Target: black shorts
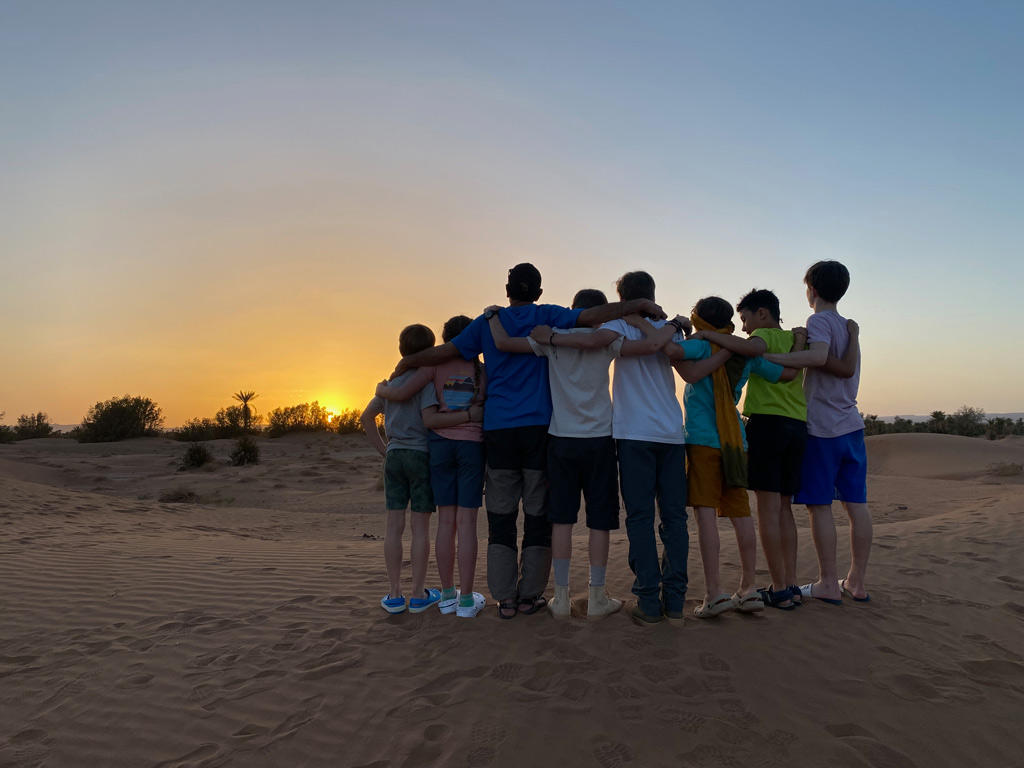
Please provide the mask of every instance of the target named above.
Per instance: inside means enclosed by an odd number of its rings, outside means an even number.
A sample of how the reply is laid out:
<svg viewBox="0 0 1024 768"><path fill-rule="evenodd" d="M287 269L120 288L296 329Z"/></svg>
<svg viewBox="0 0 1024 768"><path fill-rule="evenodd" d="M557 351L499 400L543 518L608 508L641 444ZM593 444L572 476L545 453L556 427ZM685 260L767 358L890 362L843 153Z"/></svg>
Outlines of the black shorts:
<svg viewBox="0 0 1024 768"><path fill-rule="evenodd" d="M756 414L750 416L746 428L748 447L748 486L750 490L779 493L784 496L792 496L799 490L802 461L807 439L806 422L788 417L776 415Z"/></svg>
<svg viewBox="0 0 1024 768"><path fill-rule="evenodd" d="M586 502L586 524L588 528L607 531L619 528L619 497L617 464L614 440L611 436L592 438L570 438L550 436L548 447L548 466L549 488L548 521L555 524L575 524L578 520L581 492Z"/></svg>

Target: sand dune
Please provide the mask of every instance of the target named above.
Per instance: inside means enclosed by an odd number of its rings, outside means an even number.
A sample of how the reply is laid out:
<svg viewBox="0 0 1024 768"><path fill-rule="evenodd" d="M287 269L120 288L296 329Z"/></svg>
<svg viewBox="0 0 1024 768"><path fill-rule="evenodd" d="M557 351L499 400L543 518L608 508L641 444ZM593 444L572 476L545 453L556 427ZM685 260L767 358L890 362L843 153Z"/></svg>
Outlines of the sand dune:
<svg viewBox="0 0 1024 768"><path fill-rule="evenodd" d="M869 473L874 474L908 477L951 479L977 479L997 477L1000 465L1024 464L1024 440L1014 437L993 441L949 435L909 433L872 436L866 440L869 456Z"/></svg>
<svg viewBox="0 0 1024 768"><path fill-rule="evenodd" d="M229 443L214 444L220 463L209 471L176 472L182 444L156 439L89 447L54 439L0 448L0 766L373 766L377 768L429 766L879 766L1021 766L1019 714L1024 703L1024 577L1019 572L1024 532L1024 488L984 472L990 463L1017 461L1018 444L923 435L871 438L871 498L877 521L868 604L809 605L798 610L641 630L619 614L598 625L557 624L544 615L500 622L492 607L471 622L431 613L388 617L376 606L383 589L379 463L358 438L317 435L262 442L264 464L237 469L224 465ZM625 535L613 535L609 589L628 595ZM800 508L802 575L813 578L813 550ZM572 580L585 585L585 530L578 528ZM703 591L694 537L690 563L692 608ZM725 575L738 577L736 551L723 530ZM198 504L166 504L159 499L184 488L201 498Z"/></svg>

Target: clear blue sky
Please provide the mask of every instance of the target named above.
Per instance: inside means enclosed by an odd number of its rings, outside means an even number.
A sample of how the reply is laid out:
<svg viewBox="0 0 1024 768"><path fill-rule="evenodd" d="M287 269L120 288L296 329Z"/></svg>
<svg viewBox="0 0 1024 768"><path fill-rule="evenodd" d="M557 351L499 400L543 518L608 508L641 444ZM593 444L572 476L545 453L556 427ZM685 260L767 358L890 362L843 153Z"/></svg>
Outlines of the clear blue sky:
<svg viewBox="0 0 1024 768"><path fill-rule="evenodd" d="M953 410L964 402L993 412L1023 410L1024 359L1010 340L1024 279L1024 99L1024 2L468 3L263 3L5 2L0 7L0 255L2 266L0 412L47 411L56 422L77 422L91 403L127 392L155 397L173 423L214 412L239 388L259 390L263 409L317 398L335 407L362 406L395 360L397 332L408 322L440 323L502 300L505 270L517 261L532 260L545 274L545 299L565 304L579 286L611 290L618 274L638 267L652 272L666 310L685 313L702 295L719 294L733 301L754 286L777 290L787 324L802 323L807 313L800 280L807 265L823 257L843 260L854 277L841 309L863 326L862 411L884 414Z"/></svg>

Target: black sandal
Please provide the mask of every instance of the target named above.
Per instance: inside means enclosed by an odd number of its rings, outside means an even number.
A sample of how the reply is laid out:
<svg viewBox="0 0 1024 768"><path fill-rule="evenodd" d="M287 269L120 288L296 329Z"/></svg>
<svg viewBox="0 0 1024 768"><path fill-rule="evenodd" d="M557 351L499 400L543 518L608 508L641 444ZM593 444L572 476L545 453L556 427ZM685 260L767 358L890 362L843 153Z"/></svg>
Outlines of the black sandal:
<svg viewBox="0 0 1024 768"><path fill-rule="evenodd" d="M499 601L497 607L499 618L506 620L512 620L517 614L517 608L516 599L510 597L510 599ZM511 615L507 615L503 611L511 611Z"/></svg>
<svg viewBox="0 0 1024 768"><path fill-rule="evenodd" d="M548 604L547 598L543 594L533 597L520 597L518 600L518 611L526 615L532 615Z"/></svg>

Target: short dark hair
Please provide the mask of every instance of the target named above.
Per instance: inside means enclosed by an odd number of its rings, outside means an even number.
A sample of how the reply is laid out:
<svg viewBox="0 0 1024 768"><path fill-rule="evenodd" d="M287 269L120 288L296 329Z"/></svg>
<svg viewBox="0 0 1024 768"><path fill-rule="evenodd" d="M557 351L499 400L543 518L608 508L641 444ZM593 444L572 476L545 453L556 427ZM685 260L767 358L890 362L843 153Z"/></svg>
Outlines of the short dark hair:
<svg viewBox="0 0 1024 768"><path fill-rule="evenodd" d="M736 312L744 311L755 312L760 309L764 309L768 310L772 318L777 322L781 322L780 309L780 304L777 296L771 290L763 289L754 289L743 297L736 306Z"/></svg>
<svg viewBox="0 0 1024 768"><path fill-rule="evenodd" d="M506 290L508 298L513 300L533 302L537 300L541 293L541 274L535 266L529 263L520 263L509 270Z"/></svg>
<svg viewBox="0 0 1024 768"><path fill-rule="evenodd" d="M711 296L700 299L693 308L694 313L715 328L725 327L731 320L733 313L732 307L725 299L716 296Z"/></svg>
<svg viewBox="0 0 1024 768"><path fill-rule="evenodd" d="M573 309L587 309L608 304L607 296L601 291L597 289L582 289L574 296L571 307Z"/></svg>
<svg viewBox="0 0 1024 768"><path fill-rule="evenodd" d="M442 341L446 343L450 341L460 334L467 326L471 324L472 319L463 315L451 317L443 326L442 331Z"/></svg>
<svg viewBox="0 0 1024 768"><path fill-rule="evenodd" d="M848 270L842 263L835 261L819 261L808 268L804 278L804 283L815 289L820 297L826 301L834 303L839 301L845 294L850 284L850 275Z"/></svg>
<svg viewBox="0 0 1024 768"><path fill-rule="evenodd" d="M420 324L415 324L405 327L401 332L399 338L399 350L402 357L414 354L434 346L435 336L432 330L427 326Z"/></svg>
<svg viewBox="0 0 1024 768"><path fill-rule="evenodd" d="M654 301L655 297L655 281L651 275L643 271L635 271L624 274L616 283L617 290L621 301L628 301L636 299L646 299Z"/></svg>

